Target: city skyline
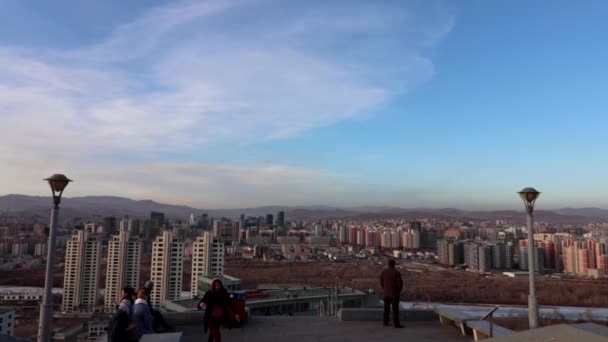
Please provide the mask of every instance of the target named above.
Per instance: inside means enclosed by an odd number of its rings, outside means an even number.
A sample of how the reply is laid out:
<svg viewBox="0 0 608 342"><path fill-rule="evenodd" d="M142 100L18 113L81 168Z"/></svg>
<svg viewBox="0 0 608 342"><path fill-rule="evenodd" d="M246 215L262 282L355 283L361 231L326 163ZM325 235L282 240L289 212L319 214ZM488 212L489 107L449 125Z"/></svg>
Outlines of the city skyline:
<svg viewBox="0 0 608 342"><path fill-rule="evenodd" d="M531 4L521 1L507 3L431 1L394 4L389 2L285 3L266 1L157 1L125 4L113 1L85 5L67 0L41 4L33 1L7 1L0 16L0 108L0 117L7 128L0 138L0 192L48 196L48 189L41 180L53 173L63 173L76 181L66 190L66 196L111 195L205 208L238 208L280 204L292 206L320 204L345 208L371 205L409 208L518 209L522 204L516 192L530 185L542 192L536 208L591 207L608 208L608 188L602 177L607 165L600 157L607 144L602 138L607 121L604 88L608 74L604 65L608 51L601 43L608 7L599 1L578 5L561 2Z"/></svg>

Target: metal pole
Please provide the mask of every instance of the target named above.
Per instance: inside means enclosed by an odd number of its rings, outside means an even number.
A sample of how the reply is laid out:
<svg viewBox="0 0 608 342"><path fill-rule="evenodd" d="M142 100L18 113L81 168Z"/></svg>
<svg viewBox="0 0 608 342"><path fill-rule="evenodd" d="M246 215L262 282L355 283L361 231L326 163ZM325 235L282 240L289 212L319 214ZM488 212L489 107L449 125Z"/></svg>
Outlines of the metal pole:
<svg viewBox="0 0 608 342"><path fill-rule="evenodd" d="M533 329L538 327L538 308L535 287L535 269L534 242L533 221L532 208L528 206L527 215L528 243L529 285L529 296L528 300L529 318L529 328Z"/></svg>
<svg viewBox="0 0 608 342"><path fill-rule="evenodd" d="M43 297L43 302L40 308L40 314L38 334L38 342L51 342L51 328L53 313L53 303L52 292L54 268L55 246L55 240L58 221L59 208L58 203L53 205L51 212L51 217L47 250L47 261L45 279L45 289Z"/></svg>

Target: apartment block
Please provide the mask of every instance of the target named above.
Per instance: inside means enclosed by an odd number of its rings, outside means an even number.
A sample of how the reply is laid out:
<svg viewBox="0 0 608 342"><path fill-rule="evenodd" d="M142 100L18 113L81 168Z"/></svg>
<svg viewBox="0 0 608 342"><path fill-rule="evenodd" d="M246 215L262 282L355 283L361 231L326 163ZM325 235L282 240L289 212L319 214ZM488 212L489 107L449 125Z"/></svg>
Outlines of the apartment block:
<svg viewBox="0 0 608 342"><path fill-rule="evenodd" d="M223 276L224 270L224 244L221 240L216 238L210 232L205 232L193 242L192 264L191 291L192 297L197 297L199 294L199 289L198 280L199 276Z"/></svg>
<svg viewBox="0 0 608 342"><path fill-rule="evenodd" d="M77 230L75 234L67 241L65 262L64 281L64 289L62 307L62 311L67 312L71 312L80 311L89 312L93 311L97 301L98 293L98 284L101 244L97 237L93 236L88 232L83 230Z"/></svg>
<svg viewBox="0 0 608 342"><path fill-rule="evenodd" d="M154 241L152 247L152 256L151 279L154 283L154 287L150 297L152 306L158 307L166 301L180 299L182 288L184 243L170 231L164 230Z"/></svg>
<svg viewBox="0 0 608 342"><path fill-rule="evenodd" d="M104 308L108 311L114 311L116 303L120 301L122 288L126 286L132 287L136 289L140 286L140 267L143 244L139 236L131 233L128 225L125 225L121 222L119 234L112 236L108 243L107 269L106 278Z"/></svg>

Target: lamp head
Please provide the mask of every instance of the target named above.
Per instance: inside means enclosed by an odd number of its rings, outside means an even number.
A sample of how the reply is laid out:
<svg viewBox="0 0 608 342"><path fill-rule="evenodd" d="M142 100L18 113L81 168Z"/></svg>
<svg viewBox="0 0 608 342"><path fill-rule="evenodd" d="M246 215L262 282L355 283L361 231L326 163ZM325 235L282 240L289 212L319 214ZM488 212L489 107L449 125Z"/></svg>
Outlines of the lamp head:
<svg viewBox="0 0 608 342"><path fill-rule="evenodd" d="M67 186L69 182L73 182L63 174L55 174L45 179L48 183L51 188L55 205L58 205L61 199L61 196L64 190Z"/></svg>
<svg viewBox="0 0 608 342"><path fill-rule="evenodd" d="M540 194L541 193L531 187L528 187L518 192L520 196L524 202L527 210L530 215L533 211L534 203Z"/></svg>
<svg viewBox="0 0 608 342"><path fill-rule="evenodd" d="M523 201L527 203L527 204L531 204L537 199L540 194L541 193L531 187L527 187L520 191L519 194Z"/></svg>
<svg viewBox="0 0 608 342"><path fill-rule="evenodd" d="M62 192L71 180L66 177L65 175L61 174L55 174L43 180L49 181L48 182L51 188L54 192Z"/></svg>

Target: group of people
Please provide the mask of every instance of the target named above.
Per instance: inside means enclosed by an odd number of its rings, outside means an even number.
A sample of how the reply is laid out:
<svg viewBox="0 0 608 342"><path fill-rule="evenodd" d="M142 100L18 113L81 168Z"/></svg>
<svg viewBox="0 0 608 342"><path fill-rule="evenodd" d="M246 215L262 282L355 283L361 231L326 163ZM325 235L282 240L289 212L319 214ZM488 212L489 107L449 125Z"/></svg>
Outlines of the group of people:
<svg viewBox="0 0 608 342"><path fill-rule="evenodd" d="M111 320L108 329L108 341L115 342L138 340L142 335L153 334L163 331L173 331L172 327L166 322L161 313L154 309L149 302L150 294L154 285L152 281L147 281L144 287L136 291L130 287L123 288L121 299L117 306L117 311ZM240 317L236 314L229 294L219 279L213 279L210 287L198 304L198 310L205 310L203 325L205 334L209 333L208 342L221 342L220 326L230 327L240 322ZM388 263L388 268L381 273L380 282L384 296L384 311L383 324L388 327L390 315L393 319L393 326L397 328L403 328L399 320L399 305L400 295L403 288L403 283L400 272L395 268L396 262L391 259Z"/></svg>
<svg viewBox="0 0 608 342"><path fill-rule="evenodd" d="M137 341L142 335L149 334L154 334L163 331L172 331L173 329L165 320L161 313L153 308L150 303L149 298L154 285L152 281L147 281L144 287L136 291L131 287L126 287L122 289L122 293L120 301L117 305L117 310L110 322L108 329L108 341L114 342L123 341Z"/></svg>
<svg viewBox="0 0 608 342"><path fill-rule="evenodd" d="M122 288L122 295L120 301L117 305L117 310L112 318L108 327L108 342L136 341L144 335L170 331L174 330L165 320L161 313L153 308L150 303L149 298L154 285L152 281L148 281L143 288L136 291L131 287ZM236 314L229 294L219 279L214 279L209 290L205 294L198 305L198 310L205 310L204 319L204 329L206 335L209 331L208 342L221 342L220 326L230 327L240 322L240 317Z"/></svg>

